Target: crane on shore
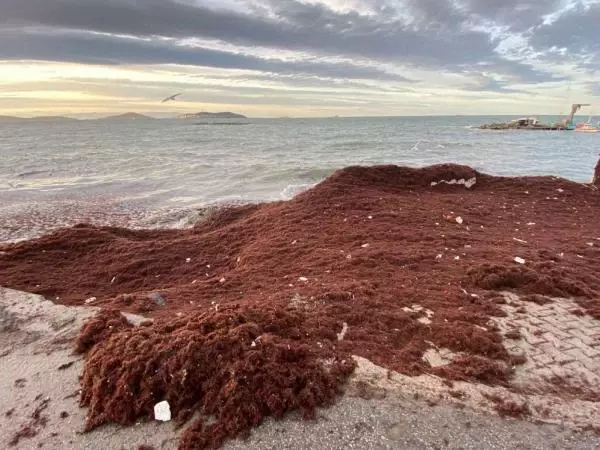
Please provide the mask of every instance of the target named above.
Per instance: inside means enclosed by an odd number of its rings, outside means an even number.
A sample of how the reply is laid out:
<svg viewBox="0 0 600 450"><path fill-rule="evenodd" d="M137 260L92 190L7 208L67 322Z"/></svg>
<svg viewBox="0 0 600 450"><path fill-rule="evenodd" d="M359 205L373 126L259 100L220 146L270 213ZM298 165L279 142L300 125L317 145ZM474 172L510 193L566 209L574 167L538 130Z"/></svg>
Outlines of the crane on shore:
<svg viewBox="0 0 600 450"><path fill-rule="evenodd" d="M565 123L567 131L568 130L573 130L575 129L574 118L575 115L582 107L587 106L592 106L589 104L572 104L571 112L567 119L565 119Z"/></svg>

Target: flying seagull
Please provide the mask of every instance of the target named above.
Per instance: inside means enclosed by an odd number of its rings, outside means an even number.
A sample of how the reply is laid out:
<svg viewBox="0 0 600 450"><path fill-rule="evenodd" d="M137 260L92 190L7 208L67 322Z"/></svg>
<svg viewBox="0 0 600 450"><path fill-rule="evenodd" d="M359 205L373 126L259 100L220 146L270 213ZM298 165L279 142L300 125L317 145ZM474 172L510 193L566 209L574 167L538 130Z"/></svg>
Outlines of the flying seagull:
<svg viewBox="0 0 600 450"><path fill-rule="evenodd" d="M170 96L164 99L163 99L161 103L164 103L170 101L175 101L178 96L182 95L182 93L177 93L177 94Z"/></svg>

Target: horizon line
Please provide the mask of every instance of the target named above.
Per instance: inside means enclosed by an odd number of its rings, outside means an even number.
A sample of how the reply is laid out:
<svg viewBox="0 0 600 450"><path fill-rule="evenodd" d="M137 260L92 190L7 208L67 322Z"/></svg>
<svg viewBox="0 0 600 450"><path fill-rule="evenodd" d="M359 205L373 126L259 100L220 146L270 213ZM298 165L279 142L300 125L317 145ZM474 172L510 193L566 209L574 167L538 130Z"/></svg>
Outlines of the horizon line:
<svg viewBox="0 0 600 450"><path fill-rule="evenodd" d="M455 114L417 114L381 115L334 115L312 116L244 116L248 119L315 119L346 118L385 118L408 117L517 117L515 116L523 117L527 116L536 117L543 117L556 116L561 117L567 115L563 113L545 114L532 114L522 113L504 113L500 114L488 113L471 114L467 113ZM100 113L81 113L82 117L77 117L80 114L76 113L72 115L50 115L16 116L8 114L0 114L0 121L9 119L20 120L51 119L66 119L76 121L90 121L111 118L117 118L131 114L137 114L144 117L137 119L128 119L131 120L143 120L143 118L158 120L186 120L177 118L181 115L187 115L191 113L182 113L178 115L168 115L171 113L166 113L154 112L149 114L132 112L109 114L105 116L93 117L84 117L98 114ZM219 112L208 112L208 114L221 114L226 112L224 110ZM241 113L234 113L239 114L244 115Z"/></svg>

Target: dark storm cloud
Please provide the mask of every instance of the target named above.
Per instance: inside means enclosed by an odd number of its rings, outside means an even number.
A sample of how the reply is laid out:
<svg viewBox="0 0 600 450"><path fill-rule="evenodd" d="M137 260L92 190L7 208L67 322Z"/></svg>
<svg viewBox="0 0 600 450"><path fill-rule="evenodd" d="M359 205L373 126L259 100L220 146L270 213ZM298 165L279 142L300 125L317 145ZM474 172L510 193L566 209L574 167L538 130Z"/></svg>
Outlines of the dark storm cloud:
<svg viewBox="0 0 600 450"><path fill-rule="evenodd" d="M476 67L479 71L491 73L501 76L511 83L522 84L532 84L539 83L563 81L567 79L566 77L560 77L553 74L534 69L530 64L519 62L505 60L499 57L495 57L491 62L480 64ZM465 68L466 73L474 70L473 66Z"/></svg>
<svg viewBox="0 0 600 450"><path fill-rule="evenodd" d="M176 45L168 41L152 41L103 35L94 35L78 33L58 34L28 34L4 32L0 32L0 59L13 60L25 59L108 64L157 64L166 63L230 69L240 69L283 74L311 75L323 77L354 79L367 79L397 81L409 81L402 77L372 68L345 63L334 63L302 61L285 61L277 59L265 59L247 55L209 49Z"/></svg>
<svg viewBox="0 0 600 450"><path fill-rule="evenodd" d="M554 12L562 0L463 0L364 0L376 14L366 15L353 11L343 12L335 11L323 4L306 3L296 0L248 0L239 2L247 8L236 10L210 7L186 0L0 0L0 28L22 29L40 27L53 30L75 30L148 38L150 42L121 41L122 48L117 48L99 34L73 38L57 34L51 47L23 31L21 37L12 35L17 45L5 40L0 41L0 54L10 54L13 59L38 56L48 60L103 61L188 64L282 72L318 73L324 76L379 79L394 78L379 71L346 63L293 63L207 50L191 50L165 43L161 38L175 39L196 38L222 41L229 44L305 52L315 56L342 56L346 58L362 58L458 73L483 63L488 71L508 75L514 82L525 83L556 81L549 75L521 62L504 60L494 51L498 44L487 31L474 31L472 26L478 17L522 31L540 25L542 14ZM553 40L543 35L532 37L540 43Z"/></svg>
<svg viewBox="0 0 600 450"><path fill-rule="evenodd" d="M463 0L460 2L468 12L489 20L501 25L507 26L516 31L524 31L529 29L542 23L542 17L547 14L552 13L561 7L564 2L563 0Z"/></svg>
<svg viewBox="0 0 600 450"><path fill-rule="evenodd" d="M371 58L408 59L414 62L458 63L478 61L489 56L495 47L486 33L464 30L460 32L440 31L434 34L425 29L408 28L399 20L388 20L385 16L377 17L361 15L355 12L339 13L319 4L306 4L293 0L282 0L271 4L271 15L257 15L193 5L172 0L147 0L143 2L127 0L3 0L2 21L10 26L42 26L144 36L161 36L177 38L195 37L217 39L240 45L256 45L269 47L347 55L358 55Z"/></svg>
<svg viewBox="0 0 600 450"><path fill-rule="evenodd" d="M562 16L552 24L539 27L535 32L531 40L532 45L536 48L541 49L554 47L567 49L567 54L581 55L586 54L597 56L600 52L600 4L591 5L588 9L581 7L575 8Z"/></svg>

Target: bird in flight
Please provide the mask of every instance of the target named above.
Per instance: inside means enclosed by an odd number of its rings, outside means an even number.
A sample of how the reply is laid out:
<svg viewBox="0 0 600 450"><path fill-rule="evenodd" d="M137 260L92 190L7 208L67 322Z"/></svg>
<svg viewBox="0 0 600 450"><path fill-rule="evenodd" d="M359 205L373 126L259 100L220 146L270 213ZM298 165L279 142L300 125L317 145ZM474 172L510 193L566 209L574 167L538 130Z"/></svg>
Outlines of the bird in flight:
<svg viewBox="0 0 600 450"><path fill-rule="evenodd" d="M164 103L170 101L175 101L178 96L182 95L182 93L177 93L177 94L170 96L164 99L163 99L161 103Z"/></svg>

